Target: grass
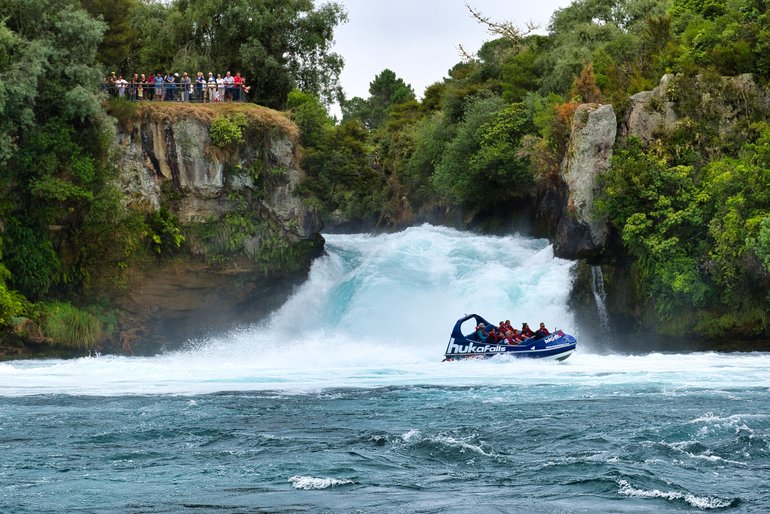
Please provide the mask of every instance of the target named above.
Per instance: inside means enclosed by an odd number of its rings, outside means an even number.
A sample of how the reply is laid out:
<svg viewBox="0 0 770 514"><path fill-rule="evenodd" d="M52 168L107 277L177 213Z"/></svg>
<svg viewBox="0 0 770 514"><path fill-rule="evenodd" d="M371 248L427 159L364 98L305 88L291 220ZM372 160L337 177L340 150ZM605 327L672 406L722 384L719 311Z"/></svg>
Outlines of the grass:
<svg viewBox="0 0 770 514"><path fill-rule="evenodd" d="M82 348L89 350L94 348L102 336L102 324L98 317L67 303L56 302L46 305L44 319L44 333L56 343L73 348Z"/></svg>
<svg viewBox="0 0 770 514"><path fill-rule="evenodd" d="M159 122L173 122L188 118L193 118L210 125L215 118L222 116L232 116L237 113L244 113L249 123L257 128L268 129L277 128L287 135L295 144L299 141L299 128L284 113L255 104L243 103L209 103L197 104L181 102L145 102L139 104L138 118Z"/></svg>

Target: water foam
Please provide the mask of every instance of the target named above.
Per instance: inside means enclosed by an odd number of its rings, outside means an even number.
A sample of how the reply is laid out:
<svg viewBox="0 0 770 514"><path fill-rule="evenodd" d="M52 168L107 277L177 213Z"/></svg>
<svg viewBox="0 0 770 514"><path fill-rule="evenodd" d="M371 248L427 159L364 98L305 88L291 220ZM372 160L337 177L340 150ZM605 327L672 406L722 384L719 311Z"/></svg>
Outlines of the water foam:
<svg viewBox="0 0 770 514"><path fill-rule="evenodd" d="M649 490L641 489L633 487L628 481L622 479L618 482L619 488L618 493L630 497L653 498L659 498L672 501L675 500L682 500L692 506L702 510L727 508L732 505L735 500L727 500L710 496L697 496L691 493L687 493L678 491L662 491L657 489Z"/></svg>
<svg viewBox="0 0 770 514"><path fill-rule="evenodd" d="M456 386L529 384L584 385L647 383L670 394L691 386L734 390L745 385L770 387L770 354L723 355L707 353L682 355L654 354L640 356L591 355L590 343L579 338L578 352L562 364L505 358L449 363L441 362L452 325L464 313L477 312L493 322L506 319L558 326L572 332L575 323L567 304L573 263L555 258L547 241L516 236L502 237L480 236L444 228L425 226L387 235L327 235L327 255L316 260L307 279L281 308L260 323L208 339L190 342L185 350L152 357L106 356L68 360L18 361L0 364L0 395L63 394L82 395L199 394L227 391L277 390L292 393L336 388L423 384Z"/></svg>
<svg viewBox="0 0 770 514"><path fill-rule="evenodd" d="M343 485L353 484L353 481L345 479L324 478L307 476L291 476L288 480L295 489L304 490L320 490Z"/></svg>

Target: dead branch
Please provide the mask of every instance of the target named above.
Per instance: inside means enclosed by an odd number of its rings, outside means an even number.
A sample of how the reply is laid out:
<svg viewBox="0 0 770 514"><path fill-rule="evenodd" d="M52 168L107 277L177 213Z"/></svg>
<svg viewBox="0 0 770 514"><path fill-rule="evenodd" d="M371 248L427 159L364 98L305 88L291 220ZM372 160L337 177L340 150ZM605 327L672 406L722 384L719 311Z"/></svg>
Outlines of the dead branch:
<svg viewBox="0 0 770 514"><path fill-rule="evenodd" d="M539 25L529 20L525 25L525 29L521 29L510 21L496 22L492 21L490 17L484 15L480 11L473 8L466 2L466 7L476 21L486 26L489 33L501 37L505 38L517 43L524 37L529 35L539 28Z"/></svg>
<svg viewBox="0 0 770 514"><path fill-rule="evenodd" d="M458 44L458 51L460 55L462 60L465 62L473 61L475 58L475 54L468 53L465 49L462 44Z"/></svg>

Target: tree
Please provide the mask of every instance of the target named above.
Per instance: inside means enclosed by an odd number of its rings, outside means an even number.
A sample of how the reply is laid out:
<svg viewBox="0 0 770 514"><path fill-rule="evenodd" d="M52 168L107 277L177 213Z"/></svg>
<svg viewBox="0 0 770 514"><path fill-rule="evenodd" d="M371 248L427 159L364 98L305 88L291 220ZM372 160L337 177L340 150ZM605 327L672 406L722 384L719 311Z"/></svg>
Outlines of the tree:
<svg viewBox="0 0 770 514"><path fill-rule="evenodd" d="M327 132L333 128L333 122L321 101L317 96L297 90L293 90L289 95L287 101L287 108L291 113L291 117L299 127L301 140L302 144L306 147L319 147L324 140Z"/></svg>
<svg viewBox="0 0 770 514"><path fill-rule="evenodd" d="M341 95L338 79L343 65L342 57L331 51L334 28L348 18L340 3L331 2L315 7L312 0L176 0L167 6L152 3L139 10L135 22L135 29L140 35L137 51L139 67L172 69L194 73L198 71L241 71L252 87L252 96L257 103L282 109L290 91L295 88L318 96L326 102L336 101Z"/></svg>
<svg viewBox="0 0 770 514"><path fill-rule="evenodd" d="M526 158L519 157L519 144L521 139L532 127L526 110L522 104L506 105L499 96L473 98L467 109L464 120L458 125L456 135L448 144L432 178L433 186L448 199L467 205L482 207L494 207L504 201L519 195L531 185L533 180Z"/></svg>
<svg viewBox="0 0 770 514"><path fill-rule="evenodd" d="M0 23L0 215L7 227L3 243L3 262L11 274L7 282L34 300L45 295L54 287L76 290L84 284L92 267L121 252L127 227L125 210L114 193L113 174L106 163L113 132L101 105L100 86L102 71L96 60L97 49L105 29L105 24L90 17L75 0L3 0L3 19Z"/></svg>
<svg viewBox="0 0 770 514"><path fill-rule="evenodd" d="M343 102L342 108L344 120L359 119L369 130L374 130L380 127L385 121L390 109L395 105L415 100L414 90L391 70L385 69L374 78L369 87L370 97L365 100L355 96L351 101Z"/></svg>
<svg viewBox="0 0 770 514"><path fill-rule="evenodd" d="M369 159L370 152L367 145L368 131L358 120L348 120L326 132L323 139L317 147L306 149L302 164L307 174L301 188L305 194L313 198L318 204L322 213L328 215L336 211L342 215L344 219L362 219L376 212L377 194L382 188L382 177L370 166Z"/></svg>
<svg viewBox="0 0 770 514"><path fill-rule="evenodd" d="M108 68L118 69L123 76L129 73L128 62L137 37L137 33L131 23L134 9L138 6L138 0L81 0L82 7L94 18L103 20L107 27L103 39L98 47L97 59Z"/></svg>
<svg viewBox="0 0 770 514"><path fill-rule="evenodd" d="M584 67L579 76L575 78L570 95L573 98L578 98L585 103L600 103L602 100L602 94L596 83L596 79L593 68L593 65L589 63Z"/></svg>

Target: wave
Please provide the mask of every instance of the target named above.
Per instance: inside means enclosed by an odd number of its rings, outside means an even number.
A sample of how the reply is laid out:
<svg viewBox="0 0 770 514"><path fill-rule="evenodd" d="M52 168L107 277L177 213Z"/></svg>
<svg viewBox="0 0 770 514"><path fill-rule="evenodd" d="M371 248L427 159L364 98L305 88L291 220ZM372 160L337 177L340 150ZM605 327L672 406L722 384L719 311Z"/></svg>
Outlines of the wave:
<svg viewBox="0 0 770 514"><path fill-rule="evenodd" d="M353 481L345 479L323 478L307 476L291 476L288 480L292 485L293 488L301 490L320 490L354 483Z"/></svg>
<svg viewBox="0 0 770 514"><path fill-rule="evenodd" d="M629 497L652 498L659 498L671 501L681 500L692 506L702 510L719 509L733 506L740 500L734 499L728 500L710 496L697 496L689 492L671 491L662 491L657 489L649 490L641 489L633 487L628 481L621 479L618 483L619 488L618 493Z"/></svg>

